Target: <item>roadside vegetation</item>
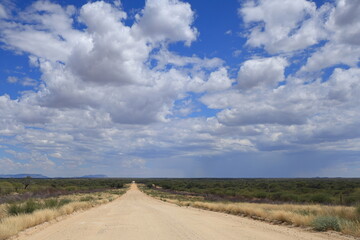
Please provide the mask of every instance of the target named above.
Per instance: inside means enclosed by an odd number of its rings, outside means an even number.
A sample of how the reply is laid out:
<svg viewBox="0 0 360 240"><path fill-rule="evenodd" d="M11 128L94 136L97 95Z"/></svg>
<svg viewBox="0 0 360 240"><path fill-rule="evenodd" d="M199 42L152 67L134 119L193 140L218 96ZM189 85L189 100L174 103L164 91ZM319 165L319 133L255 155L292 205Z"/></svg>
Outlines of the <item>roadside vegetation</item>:
<svg viewBox="0 0 360 240"><path fill-rule="evenodd" d="M0 205L0 240L3 240L15 235L21 231L26 229L48 221L55 220L61 216L70 214L76 211L88 209L92 207L110 202L117 198L126 192L128 186L124 184L126 180L119 179L108 181L108 179L63 179L54 181L60 186L54 192L54 186L47 184L52 182L51 179L30 179L33 181L25 191L21 190L18 192L3 193L0 199L2 202ZM5 182L13 184L20 183L25 179L11 179ZM90 183L92 180L95 186L91 186L90 184L82 186L81 183ZM70 191L65 190L70 186L72 187Z"/></svg>
<svg viewBox="0 0 360 240"><path fill-rule="evenodd" d="M27 177L28 178L16 179L0 179L0 204L11 201L18 201L33 198L46 198L59 196L67 194L82 193L88 193L107 190L108 189L118 189L122 188L124 184L129 183L129 179L115 179L110 178L96 179L86 179L82 178L74 179L39 179Z"/></svg>
<svg viewBox="0 0 360 240"><path fill-rule="evenodd" d="M316 203L332 205L346 205L348 206L357 204L360 200L360 178L353 179L337 178L314 178L310 179L138 179L137 181L150 186L153 184L161 188L162 190L179 194L185 193L201 196L210 201L223 201L267 203Z"/></svg>
<svg viewBox="0 0 360 240"><path fill-rule="evenodd" d="M176 204L180 206L189 206L214 211L227 213L269 222L276 224L284 224L308 228L318 231L324 231L331 230L340 232L349 235L360 237L360 198L356 194L359 190L358 185L359 179L339 179L290 179L288 184L285 179L247 179L243 180L237 179L222 180L216 179L144 179L136 182L144 182L140 189L146 193L160 200ZM276 194L281 197L286 191L286 194L295 194L298 190L300 193L296 199L269 198ZM327 196L327 201L320 201L316 198L306 200L305 196L314 196L321 193ZM263 193L260 198L257 194L240 195L244 192ZM235 184L243 181L240 186L247 185L246 190L242 190ZM270 186L277 186L278 192L269 192ZM311 186L318 186L311 192L306 189ZM300 181L302 189L293 188L292 186L299 186ZM251 191L249 185L255 187ZM311 185L311 181L316 182ZM340 186L345 188L340 190ZM223 186L221 190L219 186Z"/></svg>

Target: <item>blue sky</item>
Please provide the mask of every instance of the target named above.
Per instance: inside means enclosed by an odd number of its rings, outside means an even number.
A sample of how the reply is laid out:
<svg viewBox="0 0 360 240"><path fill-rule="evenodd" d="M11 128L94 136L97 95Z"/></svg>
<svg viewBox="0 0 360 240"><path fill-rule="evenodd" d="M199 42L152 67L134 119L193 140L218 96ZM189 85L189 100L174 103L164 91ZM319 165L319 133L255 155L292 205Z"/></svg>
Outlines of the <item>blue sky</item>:
<svg viewBox="0 0 360 240"><path fill-rule="evenodd" d="M289 0L207 1L152 0L142 1L37 1L0 0L0 174L23 173L40 173L50 176L76 176L88 174L104 174L117 177L358 177L360 170L360 111L359 106L360 80L360 2L347 0L325 1Z"/></svg>

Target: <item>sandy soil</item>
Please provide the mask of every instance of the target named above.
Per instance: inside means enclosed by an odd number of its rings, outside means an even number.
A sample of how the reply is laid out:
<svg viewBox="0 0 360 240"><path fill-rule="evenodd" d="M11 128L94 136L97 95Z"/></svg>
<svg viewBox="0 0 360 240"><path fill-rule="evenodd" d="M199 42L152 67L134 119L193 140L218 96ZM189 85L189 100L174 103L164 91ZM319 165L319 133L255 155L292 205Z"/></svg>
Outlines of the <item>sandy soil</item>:
<svg viewBox="0 0 360 240"><path fill-rule="evenodd" d="M224 239L259 240L325 240L353 239L351 238L343 237L335 233L325 233L311 232L298 228L292 228L285 226L272 225L268 223L253 220L246 218L191 208L181 207L154 199L139 191L136 185L133 183L131 189L119 199L105 205L68 217L63 220L47 226L34 228L19 235L16 240L91 240L95 239L114 240L124 239L129 240L154 239L158 240L187 239L204 239L208 240L213 239L220 240Z"/></svg>

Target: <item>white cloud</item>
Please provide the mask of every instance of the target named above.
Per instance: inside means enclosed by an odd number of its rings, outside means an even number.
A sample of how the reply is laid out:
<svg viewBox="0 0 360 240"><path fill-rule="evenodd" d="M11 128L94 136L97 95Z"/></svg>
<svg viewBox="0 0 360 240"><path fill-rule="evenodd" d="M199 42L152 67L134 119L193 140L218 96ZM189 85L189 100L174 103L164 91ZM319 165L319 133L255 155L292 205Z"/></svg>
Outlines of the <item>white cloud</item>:
<svg viewBox="0 0 360 240"><path fill-rule="evenodd" d="M186 45L190 45L192 41L196 40L197 34L197 29L191 26L194 19L194 14L189 3L185 3L177 0L146 0L145 7L141 13L142 14L136 16L138 23L136 29L142 35L147 36L151 43L155 43L159 41L168 41L172 42L177 41L185 41Z"/></svg>
<svg viewBox="0 0 360 240"><path fill-rule="evenodd" d="M23 86L35 86L37 85L37 81L28 77L25 77L20 79L17 77L13 76L9 76L7 79L7 82L10 83L14 84L15 83L19 83Z"/></svg>
<svg viewBox="0 0 360 240"><path fill-rule="evenodd" d="M328 41L323 47L319 49L308 59L306 64L301 68L301 72L305 72L309 71L312 72L338 64L344 64L352 67L356 67L360 59L360 18L358 13L360 9L360 3L356 1L337 0L335 8L334 7L329 15L329 20L324 24L329 34L327 39Z"/></svg>
<svg viewBox="0 0 360 240"><path fill-rule="evenodd" d="M338 0L335 8L330 15L329 20L326 24L327 28L334 34L332 37L336 42L345 44L356 45L360 45L360 15L359 17L360 6L359 2L355 1L347 0Z"/></svg>
<svg viewBox="0 0 360 240"><path fill-rule="evenodd" d="M122 167L129 168L145 168L146 160L139 158L132 158L134 159L129 159L122 161Z"/></svg>
<svg viewBox="0 0 360 240"><path fill-rule="evenodd" d="M270 58L256 59L245 61L241 67L238 73L238 86L242 89L247 90L256 87L262 87L275 88L278 83L285 80L284 72L285 68L288 64L286 59L279 57L273 57L275 58Z"/></svg>
<svg viewBox="0 0 360 240"><path fill-rule="evenodd" d="M45 1L37 1L10 22L2 22L0 26L4 44L10 49L28 53L31 67L38 68L42 75L37 88L22 94L17 100L11 100L8 95L0 96L1 115L0 128L1 135L9 137L12 144L20 144L24 151L31 149L40 155L32 160L38 168L51 167L53 162L46 157L57 158L57 168L72 168L85 165L88 160L101 165L102 159L107 158L107 152L114 152L110 159L117 159L120 155L124 161L136 151L144 151L155 146L169 146L170 137L162 138L164 126L152 126L157 122L164 123L170 121L168 117L185 111L174 109L174 102L187 96L188 91L204 92L209 91L220 91L231 87L232 81L223 65L223 61L217 58L202 58L195 56L180 56L167 50L167 45L172 42L183 41L188 45L197 38L197 30L191 26L195 16L189 4L178 1L147 1L145 7L132 26L126 26L123 21L127 16L120 8L104 2L87 3L78 11L72 6L63 6ZM26 77L15 79L23 85L35 84L35 80ZM81 30L74 29L73 25L78 17L85 28ZM193 139L192 131L186 131L179 139ZM240 145L247 142L232 140L229 144ZM178 128L170 128L170 135L177 135ZM156 60L156 66L150 66L150 60ZM134 166L144 164L137 160ZM201 143L198 149L206 149ZM220 144L211 143L214 148ZM222 139L222 147L227 142ZM15 78L7 79L14 82Z"/></svg>
<svg viewBox="0 0 360 240"><path fill-rule="evenodd" d="M75 10L73 6L62 7L56 4L41 1L35 3L24 12L19 13L19 17L14 24L3 23L2 32L4 36L3 41L11 48L31 53L30 61L32 66L41 68L43 84L39 86L39 91L22 96L20 101L46 109L89 108L95 111L99 110L108 113L113 122L131 124L145 124L158 121L165 121L171 110L174 101L183 97L188 89L193 89L199 79L202 85L206 82L209 87L203 87L203 91L214 87L221 89L229 87L229 80L221 66L223 62L219 59L203 59L196 57L182 57L168 51L165 43L176 41L184 41L189 44L196 39L197 30L191 26L193 19L193 13L189 4L178 1L147 1L144 9L132 26L126 26L123 22L127 14L120 9L102 1L84 4L80 10L79 20L86 25L85 30L77 30L72 27ZM20 82L24 85L34 85L36 82L29 78L25 78ZM216 79L211 74L207 77L203 72L209 70L214 70L220 79ZM157 65L153 70L148 64L151 58L159 61ZM149 54L159 45L163 45L158 54ZM164 62L171 64L171 68L165 66ZM45 14L38 13L43 10Z"/></svg>
<svg viewBox="0 0 360 240"><path fill-rule="evenodd" d="M232 55L235 57L239 57L242 53L242 50L236 49L238 50L233 51Z"/></svg>
<svg viewBox="0 0 360 240"><path fill-rule="evenodd" d="M5 8L1 3L0 6L0 18L7 18L8 16L6 12Z"/></svg>
<svg viewBox="0 0 360 240"><path fill-rule="evenodd" d="M18 161L15 161L9 158L4 158L0 159L0 163L3 168L3 169L7 169L7 171L30 171L35 169L48 170L54 167L55 165L52 161L47 158L47 156L35 151L29 152L31 153L22 152L10 151L6 151L10 154L14 156L13 157ZM25 164L24 160L26 160Z"/></svg>
<svg viewBox="0 0 360 240"><path fill-rule="evenodd" d="M10 76L7 78L7 82L11 83L15 83L19 81L20 80L16 77L14 76Z"/></svg>
<svg viewBox="0 0 360 240"><path fill-rule="evenodd" d="M15 162L12 160L8 158L1 158L0 161L0 163L2 167L2 169L7 169L9 171L17 170L23 168L24 166L23 164Z"/></svg>
<svg viewBox="0 0 360 240"><path fill-rule="evenodd" d="M325 3L320 9L316 9L315 3L305 0L275 0L271 1L261 0L259 1L247 1L238 11L244 22L250 26L250 32L248 37L247 44L254 47L264 47L268 52L272 53L287 52L299 50L315 44L326 37L326 32L322 25L329 8Z"/></svg>
<svg viewBox="0 0 360 240"><path fill-rule="evenodd" d="M207 95L202 98L202 102L211 108L221 109L217 116L218 121L227 127L244 127L255 134L249 138L259 149L274 148L279 149L296 148L300 147L313 149L317 147L323 149L326 142L331 149L343 148L359 137L358 127L360 123L359 118L359 108L360 104L357 94L360 90L360 84L358 80L360 76L359 68L353 68L346 70L337 68L327 82L317 81L305 84L299 79L291 78L287 79L288 83L276 89L257 88L247 92L230 90Z"/></svg>
<svg viewBox="0 0 360 240"><path fill-rule="evenodd" d="M215 91L224 90L230 88L232 84L232 81L228 76L227 70L224 68L220 68L219 70L211 73L208 80L204 86L204 87L206 90L207 91Z"/></svg>

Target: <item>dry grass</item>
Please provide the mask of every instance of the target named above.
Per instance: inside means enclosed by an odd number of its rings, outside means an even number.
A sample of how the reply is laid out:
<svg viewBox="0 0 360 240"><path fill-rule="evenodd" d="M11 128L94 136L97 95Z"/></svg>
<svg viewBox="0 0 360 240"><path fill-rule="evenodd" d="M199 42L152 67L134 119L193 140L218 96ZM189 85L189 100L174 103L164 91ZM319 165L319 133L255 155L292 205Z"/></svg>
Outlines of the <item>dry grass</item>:
<svg viewBox="0 0 360 240"><path fill-rule="evenodd" d="M237 215L246 216L265 221L277 223L285 223L296 226L305 227L314 227L315 220L321 220L321 217L333 217L338 223L340 232L357 237L360 237L360 215L355 207L339 206L330 206L310 204L306 205L286 204L270 204L248 203L209 202L202 200L195 200L187 199L183 196L177 196L174 194L168 194L154 190L142 188L144 192L156 198L182 206L189 206L218 212L222 212Z"/></svg>
<svg viewBox="0 0 360 240"><path fill-rule="evenodd" d="M75 202L66 205L58 209L44 209L36 211L31 214L24 214L13 216L8 217L3 219L0 224L0 239L2 240L14 235L23 230L51 220L55 219L60 216L72 213L75 211L80 210L86 209L92 207L92 203L80 202Z"/></svg>
<svg viewBox="0 0 360 240"><path fill-rule="evenodd" d="M126 191L119 191L114 192L91 193L89 194L77 194L57 197L58 200L65 199L69 199L72 201L65 205L58 208L45 209L37 210L30 214L21 214L13 216L10 216L7 211L7 204L0 205L0 240L3 240L15 235L21 231L39 224L53 220L61 216L70 214L77 211L81 210L85 210L95 206L101 204L107 203L115 199ZM36 200L40 203L46 200Z"/></svg>

